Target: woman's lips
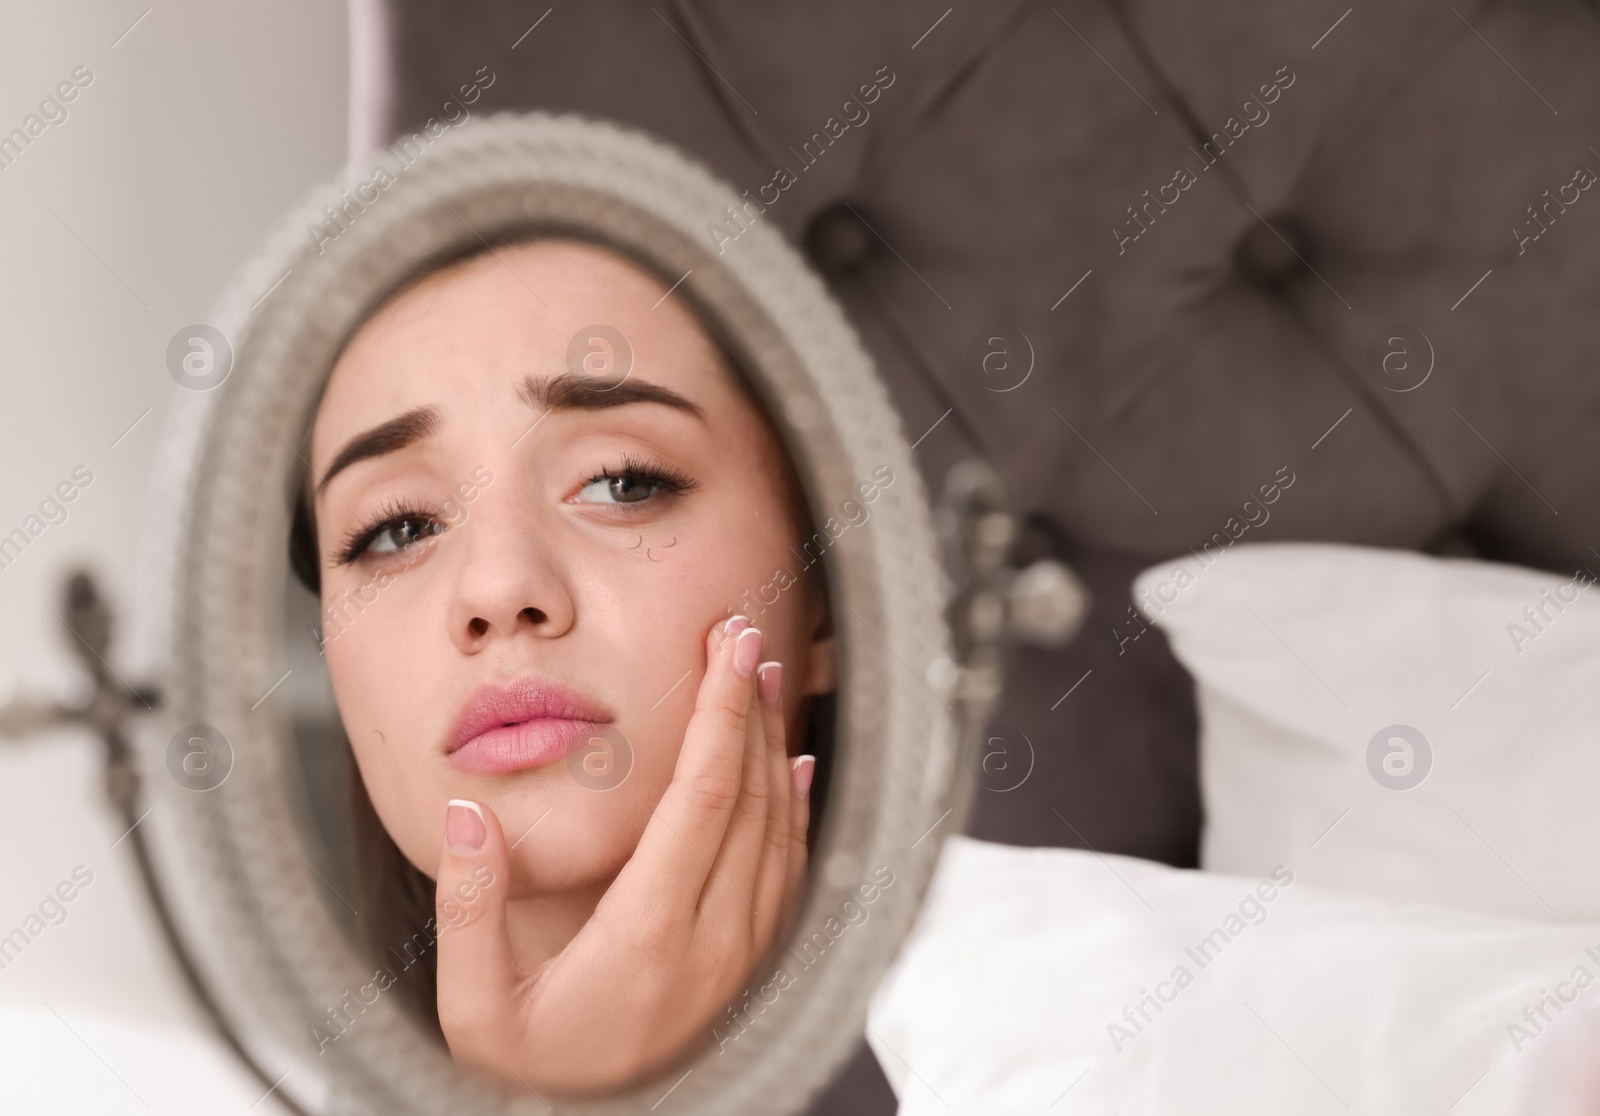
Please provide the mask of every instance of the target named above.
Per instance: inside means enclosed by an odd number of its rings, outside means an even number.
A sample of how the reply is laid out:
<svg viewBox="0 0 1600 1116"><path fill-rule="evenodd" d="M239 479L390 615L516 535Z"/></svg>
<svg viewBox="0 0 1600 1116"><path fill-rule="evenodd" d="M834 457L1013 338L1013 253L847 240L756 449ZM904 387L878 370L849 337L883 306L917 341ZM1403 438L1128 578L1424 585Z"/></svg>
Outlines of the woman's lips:
<svg viewBox="0 0 1600 1116"><path fill-rule="evenodd" d="M552 763L562 758L576 745L598 730L599 725L589 721L542 718L495 728L482 733L449 754L451 762L458 770L484 774L502 774Z"/></svg>
<svg viewBox="0 0 1600 1116"><path fill-rule="evenodd" d="M507 683L484 683L471 694L458 713L446 750L451 764L466 773L501 774L557 762L575 746L601 731L614 718L606 711L555 682L530 676Z"/></svg>

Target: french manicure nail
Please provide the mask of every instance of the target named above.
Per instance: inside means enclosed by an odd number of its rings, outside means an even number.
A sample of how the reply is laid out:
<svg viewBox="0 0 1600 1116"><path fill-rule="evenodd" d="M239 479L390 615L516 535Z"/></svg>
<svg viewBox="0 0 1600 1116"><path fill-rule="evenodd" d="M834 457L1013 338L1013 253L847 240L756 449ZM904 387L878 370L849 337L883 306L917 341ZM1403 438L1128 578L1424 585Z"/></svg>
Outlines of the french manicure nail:
<svg viewBox="0 0 1600 1116"><path fill-rule="evenodd" d="M460 854L469 854L477 851L483 846L486 835L486 825L479 805L469 800L451 800L448 807L446 825L446 841L451 851Z"/></svg>
<svg viewBox="0 0 1600 1116"><path fill-rule="evenodd" d="M803 755L792 759L791 764L793 789L795 797L803 802L808 796L815 770L815 755Z"/></svg>
<svg viewBox="0 0 1600 1116"><path fill-rule="evenodd" d="M725 640L752 626L751 618L738 613L714 628L714 647L720 647Z"/></svg>
<svg viewBox="0 0 1600 1116"><path fill-rule="evenodd" d="M775 707L779 705L782 691L782 663L775 660L762 663L757 669L757 687L761 700L769 706Z"/></svg>
<svg viewBox="0 0 1600 1116"><path fill-rule="evenodd" d="M741 630L736 638L733 654L733 667L741 676L749 677L753 674L760 659L762 647L762 636L759 629L751 627Z"/></svg>

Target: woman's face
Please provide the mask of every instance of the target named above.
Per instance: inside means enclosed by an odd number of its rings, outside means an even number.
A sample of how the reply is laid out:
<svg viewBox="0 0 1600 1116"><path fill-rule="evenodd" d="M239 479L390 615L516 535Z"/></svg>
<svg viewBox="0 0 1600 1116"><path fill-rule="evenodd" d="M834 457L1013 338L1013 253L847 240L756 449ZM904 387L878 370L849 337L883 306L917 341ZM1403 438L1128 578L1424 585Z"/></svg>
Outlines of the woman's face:
<svg viewBox="0 0 1600 1116"><path fill-rule="evenodd" d="M513 846L512 899L602 889L629 858L672 773L705 666L706 631L735 612L750 614L764 633L765 657L784 663L784 701L791 753L796 753L803 696L833 689L832 644L801 572L780 444L692 314L666 285L605 249L553 240L501 249L437 272L388 301L356 334L333 370L311 438L313 503L320 549L325 655L345 727L377 815L410 862L432 877L437 868L449 799L488 802ZM630 368L594 336L615 329L632 351Z"/></svg>

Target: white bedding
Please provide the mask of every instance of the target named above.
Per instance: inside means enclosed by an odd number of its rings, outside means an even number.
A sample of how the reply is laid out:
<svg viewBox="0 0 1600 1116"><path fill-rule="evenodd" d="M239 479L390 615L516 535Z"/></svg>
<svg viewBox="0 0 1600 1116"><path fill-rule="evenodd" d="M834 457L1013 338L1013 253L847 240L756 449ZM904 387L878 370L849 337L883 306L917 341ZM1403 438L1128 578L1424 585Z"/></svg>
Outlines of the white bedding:
<svg viewBox="0 0 1600 1116"><path fill-rule="evenodd" d="M901 1113L1111 1113L1147 1116L1334 1113L1559 1116L1600 1113L1600 816L1600 593L1587 570L1558 574L1402 552L1315 544L1264 544L1159 564L1137 578L1132 595L1196 680L1204 809L1203 874L1084 851L998 847L951 838L915 932L871 1002L869 1040L901 1099Z"/></svg>
<svg viewBox="0 0 1600 1116"><path fill-rule="evenodd" d="M951 837L915 930L870 1003L868 1040L909 1116L973 1112L1222 1116L1360 1112L1375 1116L1566 1116L1600 1110L1600 926L1559 926L1344 895L1295 880L1259 902L1258 879L1170 869L1150 862L1065 849L1021 849ZM1536 1025L1525 1014L1543 989L1572 1001ZM1564 984L1580 968L1594 984Z"/></svg>
<svg viewBox="0 0 1600 1116"><path fill-rule="evenodd" d="M1531 919L1600 923L1600 808L1600 593L1586 569L1557 574L1486 562L1436 558L1410 552L1318 544L1238 545L1204 569L1194 556L1148 569L1134 582L1133 598L1169 636L1175 653L1197 682L1202 788L1207 818L1201 864L1221 871L1256 874L1286 860L1308 882L1406 901L1424 901ZM1409 755L1397 725L1414 730L1427 745ZM1193 580L1179 589L1180 568Z"/></svg>

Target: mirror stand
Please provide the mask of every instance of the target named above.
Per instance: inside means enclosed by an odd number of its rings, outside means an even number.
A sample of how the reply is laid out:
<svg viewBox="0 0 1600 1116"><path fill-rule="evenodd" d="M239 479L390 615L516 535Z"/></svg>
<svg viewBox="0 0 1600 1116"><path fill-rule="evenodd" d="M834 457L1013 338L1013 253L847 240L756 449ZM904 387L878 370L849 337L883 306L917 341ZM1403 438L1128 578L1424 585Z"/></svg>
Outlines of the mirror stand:
<svg viewBox="0 0 1600 1116"><path fill-rule="evenodd" d="M146 807L141 778L124 726L129 717L156 709L162 697L155 686L130 686L110 665L106 657L112 641L112 615L91 575L80 570L69 574L63 594L62 610L51 609L67 631L72 649L88 673L94 691L82 705L35 701L19 695L0 707L0 739L21 740L41 732L72 726L90 729L103 743L103 788L115 816L121 820L124 830L112 849L126 840L131 848L141 884L159 924L161 934L193 998L225 1045L271 1093L279 1083L257 1062L228 1021L180 934L165 890L153 864L149 846L139 825L154 807ZM278 1103L296 1116L309 1116L290 1096L280 1093ZM204 749L193 754L210 756Z"/></svg>

